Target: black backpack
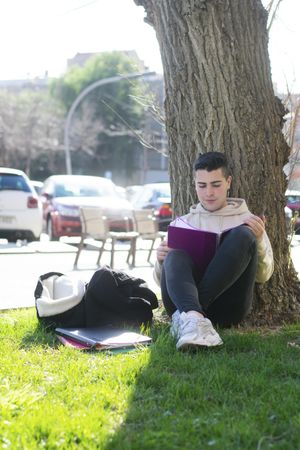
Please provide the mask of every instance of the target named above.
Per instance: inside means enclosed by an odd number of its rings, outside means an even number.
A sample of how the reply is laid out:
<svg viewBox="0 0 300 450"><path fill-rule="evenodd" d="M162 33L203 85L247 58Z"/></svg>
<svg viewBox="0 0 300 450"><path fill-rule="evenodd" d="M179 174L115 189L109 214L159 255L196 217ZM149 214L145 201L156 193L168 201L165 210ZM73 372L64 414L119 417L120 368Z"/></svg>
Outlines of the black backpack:
<svg viewBox="0 0 300 450"><path fill-rule="evenodd" d="M119 325L128 324L138 326L151 323L153 316L152 310L158 307L158 302L155 293L148 288L145 281L131 276L122 271L113 270L105 265L94 273L89 283L79 282L58 272L51 272L40 276L34 294L38 319L45 325L51 327L91 327L109 325ZM68 283L67 296L62 298L51 298L47 288L52 283L58 283L62 286L64 282ZM78 283L86 284L82 298L78 299ZM45 293L47 294L47 308L44 307ZM72 281L74 285L74 292L72 292ZM82 285L79 290L81 293Z"/></svg>

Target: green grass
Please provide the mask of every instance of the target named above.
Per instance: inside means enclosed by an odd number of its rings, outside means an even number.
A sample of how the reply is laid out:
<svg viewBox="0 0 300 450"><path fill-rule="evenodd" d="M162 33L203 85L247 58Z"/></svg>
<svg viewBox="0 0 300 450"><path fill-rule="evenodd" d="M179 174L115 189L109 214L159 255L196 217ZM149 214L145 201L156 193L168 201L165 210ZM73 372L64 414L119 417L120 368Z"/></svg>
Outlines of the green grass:
<svg viewBox="0 0 300 450"><path fill-rule="evenodd" d="M260 450L271 449L294 450L300 448L300 346L296 342L300 333L300 325L273 330L247 331L242 330L220 331L226 345L216 351L203 350L193 354L176 352L174 340L169 336L167 324L157 319L151 331L155 343L149 348L143 348L125 353L80 352L60 345L53 334L45 333L39 326L33 309L4 312L0 316L1 351L0 356L0 449L106 449L110 450L127 449L179 449ZM297 345L289 346L294 340Z"/></svg>

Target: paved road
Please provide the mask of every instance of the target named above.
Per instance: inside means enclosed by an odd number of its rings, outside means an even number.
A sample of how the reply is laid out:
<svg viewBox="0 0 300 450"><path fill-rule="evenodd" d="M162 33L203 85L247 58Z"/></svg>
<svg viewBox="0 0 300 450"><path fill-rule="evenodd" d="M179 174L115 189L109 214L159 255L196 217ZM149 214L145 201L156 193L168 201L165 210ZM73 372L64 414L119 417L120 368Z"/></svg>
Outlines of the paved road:
<svg viewBox="0 0 300 450"><path fill-rule="evenodd" d="M92 249L84 250L80 256L77 270L73 270L73 265L77 248L72 245L62 243L50 242L36 242L25 246L21 246L0 244L0 266L1 282L0 309L5 309L34 306L34 297L33 295L39 276L50 271L57 271L88 282L97 268L96 263L98 252ZM137 267L131 270L126 263L127 251L117 251L115 254L115 267L125 271L133 276L141 278L145 280L150 288L156 292L158 291L158 287L152 277L153 267L146 262L148 252L140 249L137 253L136 263ZM101 264L109 264L109 252L104 252L103 256L101 260ZM128 248L126 244L120 244L118 248L126 250ZM155 255L153 253L152 260L154 262Z"/></svg>
<svg viewBox="0 0 300 450"><path fill-rule="evenodd" d="M33 294L39 276L50 271L57 271L88 282L97 268L95 263L97 258L97 251L89 249L83 251L80 257L77 271L73 269L73 265L77 248L76 246L60 242L58 243L45 241L32 243L28 245L21 246L2 244L0 239L0 272L1 276L0 301L0 309L5 309L34 306L34 298ZM131 270L128 267L126 263L127 251L117 251L115 259L115 267L125 271L133 276L139 277L145 280L150 288L156 292L160 291L152 277L153 269L146 261L147 257L147 252L140 249L137 253L137 267ZM300 276L300 241L296 240L292 248L292 257L296 269ZM109 252L105 252L101 261L102 264L109 264ZM120 244L119 248L127 249L126 244ZM150 261L154 264L155 256L154 252Z"/></svg>

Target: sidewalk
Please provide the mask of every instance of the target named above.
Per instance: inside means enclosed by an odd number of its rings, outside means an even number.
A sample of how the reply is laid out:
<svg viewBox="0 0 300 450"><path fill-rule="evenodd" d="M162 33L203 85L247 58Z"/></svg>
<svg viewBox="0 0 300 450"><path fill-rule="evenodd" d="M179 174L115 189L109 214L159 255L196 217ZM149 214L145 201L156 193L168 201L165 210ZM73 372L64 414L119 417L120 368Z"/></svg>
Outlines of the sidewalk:
<svg viewBox="0 0 300 450"><path fill-rule="evenodd" d="M0 261L1 287L0 310L34 306L34 292L39 276L45 273L53 271L60 272L75 278L88 282L97 269L96 263L97 255L97 251L89 250L84 250L80 257L77 271L73 269L73 264L77 247L70 242L51 242L43 240L39 242L33 242L23 246L21 242L14 244L8 244L0 240ZM151 259L152 266L147 263L147 244L143 242L143 250L137 250L136 267L130 270L126 263L127 251L117 251L115 254L115 268L119 270L123 270L130 275L135 277L142 278L155 293L159 294L159 288L153 278L153 265L155 261L155 252L153 252ZM297 236L293 241L291 252L294 265L300 277L300 236ZM109 265L110 259L110 255L107 250L103 255L101 263ZM126 248L126 244L120 244L120 247Z"/></svg>

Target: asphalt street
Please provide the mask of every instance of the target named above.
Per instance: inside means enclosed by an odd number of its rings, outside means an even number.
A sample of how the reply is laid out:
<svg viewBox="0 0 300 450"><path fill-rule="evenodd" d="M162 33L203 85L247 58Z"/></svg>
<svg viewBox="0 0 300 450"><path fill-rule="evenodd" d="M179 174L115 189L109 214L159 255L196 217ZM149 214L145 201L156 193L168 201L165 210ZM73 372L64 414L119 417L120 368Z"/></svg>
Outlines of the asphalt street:
<svg viewBox="0 0 300 450"><path fill-rule="evenodd" d="M48 272L56 271L88 282L97 268L96 263L98 251L90 244L80 256L77 270L73 270L73 265L77 248L72 242L51 242L44 240L24 245L20 242L16 244L8 244L0 240L0 263L1 283L0 310L34 306L34 292L39 276ZM144 279L152 290L158 294L159 289L153 279L153 266L147 263L147 242L142 242L138 247L135 269L129 269L126 261L128 245L124 243L117 246L120 251L115 252L115 268L126 271L130 275ZM295 267L300 277L300 241L297 235L292 246L292 256ZM110 264L110 252L105 251L100 264ZM153 252L151 260L153 265L155 259L155 252Z"/></svg>
<svg viewBox="0 0 300 450"><path fill-rule="evenodd" d="M75 245L67 244L63 242L50 242L44 241L31 243L27 245L1 243L0 239L0 264L1 282L0 309L7 309L34 306L34 292L39 276L48 272L54 271L63 273L77 279L81 279L85 281L89 281L94 273L98 268L96 264L98 253L92 246L88 246L87 249L83 250L80 256L77 270L73 270L73 265L77 248ZM135 268L129 269L126 262L128 245L124 242L117 245L118 251L115 252L115 268L119 270L123 270L135 277L139 277L146 281L149 287L156 292L159 290L153 278L153 266L147 263L147 242L143 242L142 247L138 246ZM101 259L101 264L110 264L110 253L106 250ZM151 260L154 264L155 256L154 251Z"/></svg>

